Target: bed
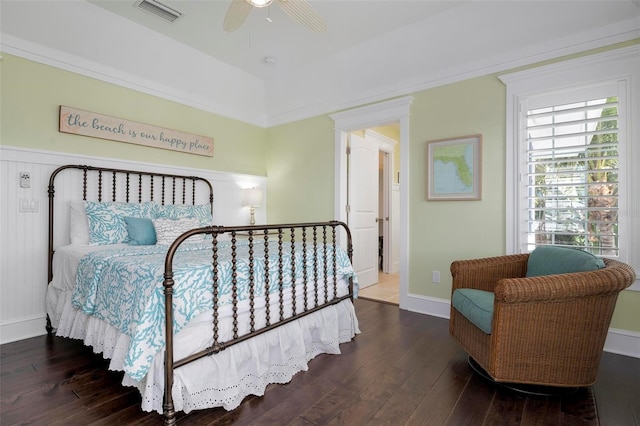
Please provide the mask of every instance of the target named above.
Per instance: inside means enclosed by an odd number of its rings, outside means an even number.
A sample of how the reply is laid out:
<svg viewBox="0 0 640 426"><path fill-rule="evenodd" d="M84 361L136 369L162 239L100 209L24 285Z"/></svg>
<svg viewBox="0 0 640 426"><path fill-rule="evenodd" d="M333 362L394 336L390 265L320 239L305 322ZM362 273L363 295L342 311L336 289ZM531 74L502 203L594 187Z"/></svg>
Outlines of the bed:
<svg viewBox="0 0 640 426"><path fill-rule="evenodd" d="M110 361L109 369L124 371L122 384L139 388L143 410L162 412L165 424L176 424L176 412L219 407L234 410L247 395L263 395L268 383L287 383L297 372L306 370L309 360L322 353L340 354L339 345L350 341L360 332L352 300L357 294L357 280L351 264L352 251L350 229L338 221L257 226L215 227L213 217L213 188L206 178L68 164L53 171L49 183L49 249L47 301L47 330L60 336L79 339Z"/></svg>

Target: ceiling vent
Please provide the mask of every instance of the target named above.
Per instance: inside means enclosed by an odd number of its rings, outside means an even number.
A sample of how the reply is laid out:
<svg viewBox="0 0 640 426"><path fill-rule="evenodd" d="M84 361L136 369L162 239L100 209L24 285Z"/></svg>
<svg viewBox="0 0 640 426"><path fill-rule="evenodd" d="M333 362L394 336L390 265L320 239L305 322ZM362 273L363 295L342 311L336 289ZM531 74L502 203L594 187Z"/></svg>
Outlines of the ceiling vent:
<svg viewBox="0 0 640 426"><path fill-rule="evenodd" d="M136 3L135 6L147 12L163 19L169 22L173 22L181 16L182 16L182 13L155 0L141 0Z"/></svg>

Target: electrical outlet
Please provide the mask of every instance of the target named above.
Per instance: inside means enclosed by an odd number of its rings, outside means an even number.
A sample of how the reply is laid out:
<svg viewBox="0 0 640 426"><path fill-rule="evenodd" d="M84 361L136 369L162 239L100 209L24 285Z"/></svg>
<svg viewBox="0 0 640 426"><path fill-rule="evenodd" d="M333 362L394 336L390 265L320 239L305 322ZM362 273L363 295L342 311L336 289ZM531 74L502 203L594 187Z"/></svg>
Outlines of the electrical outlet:
<svg viewBox="0 0 640 426"><path fill-rule="evenodd" d="M440 271L432 271L432 282L435 283L440 283Z"/></svg>
<svg viewBox="0 0 640 426"><path fill-rule="evenodd" d="M23 199L19 199L19 211L22 213L34 213L39 211L39 200L37 199L31 199L21 198Z"/></svg>
<svg viewBox="0 0 640 426"><path fill-rule="evenodd" d="M20 187L23 188L30 188L30 172L24 171L20 171L19 174Z"/></svg>

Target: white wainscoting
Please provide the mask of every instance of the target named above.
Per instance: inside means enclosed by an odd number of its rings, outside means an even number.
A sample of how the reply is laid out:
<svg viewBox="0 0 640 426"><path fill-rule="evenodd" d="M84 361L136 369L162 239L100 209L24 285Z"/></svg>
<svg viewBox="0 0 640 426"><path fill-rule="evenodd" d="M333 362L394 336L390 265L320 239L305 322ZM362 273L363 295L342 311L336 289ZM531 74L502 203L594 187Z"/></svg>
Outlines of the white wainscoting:
<svg viewBox="0 0 640 426"><path fill-rule="evenodd" d="M206 178L211 182L214 192L214 220L216 224L228 226L249 224L249 208L242 206L242 188L251 187L261 188L265 196L262 204L266 205L266 177L204 170L199 170L114 159L85 156L65 153L0 146L0 194L1 198L0 227L0 344L45 334L46 313L45 308L45 295L47 282L48 214L48 184L50 173L58 167L67 164L83 164L106 167L162 172L183 175L198 175ZM28 172L30 176L30 188L20 188L20 172ZM256 209L256 220L257 224L266 223L266 208ZM68 224L56 221L57 233L63 234L68 233ZM38 211L21 212L20 207L23 200ZM65 194L56 193L56 198Z"/></svg>

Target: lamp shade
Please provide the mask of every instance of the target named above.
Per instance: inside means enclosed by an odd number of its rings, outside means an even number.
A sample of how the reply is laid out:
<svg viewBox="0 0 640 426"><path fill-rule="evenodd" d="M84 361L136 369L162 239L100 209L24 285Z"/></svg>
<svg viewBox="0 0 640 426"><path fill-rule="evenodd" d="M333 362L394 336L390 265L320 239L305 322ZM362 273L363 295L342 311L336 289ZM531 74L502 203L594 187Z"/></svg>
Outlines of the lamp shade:
<svg viewBox="0 0 640 426"><path fill-rule="evenodd" d="M253 207L261 207L263 200L263 194L261 188L247 188L243 190L243 205Z"/></svg>

